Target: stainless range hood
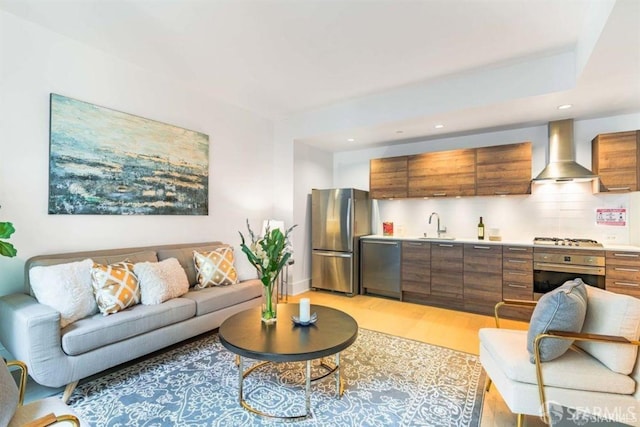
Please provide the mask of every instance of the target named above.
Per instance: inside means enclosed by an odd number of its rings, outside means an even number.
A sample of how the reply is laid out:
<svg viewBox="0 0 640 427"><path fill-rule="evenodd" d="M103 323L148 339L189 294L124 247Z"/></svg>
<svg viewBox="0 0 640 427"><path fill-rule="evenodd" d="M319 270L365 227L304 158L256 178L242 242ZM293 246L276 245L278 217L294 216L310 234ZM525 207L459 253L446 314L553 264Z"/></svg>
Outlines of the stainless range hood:
<svg viewBox="0 0 640 427"><path fill-rule="evenodd" d="M573 135L573 119L566 119L557 121L549 122L548 126L549 144L549 161L547 165L537 177L532 181L535 183L542 183L552 181L559 182L579 180L580 181L588 181L598 178L595 174L575 161L575 157Z"/></svg>

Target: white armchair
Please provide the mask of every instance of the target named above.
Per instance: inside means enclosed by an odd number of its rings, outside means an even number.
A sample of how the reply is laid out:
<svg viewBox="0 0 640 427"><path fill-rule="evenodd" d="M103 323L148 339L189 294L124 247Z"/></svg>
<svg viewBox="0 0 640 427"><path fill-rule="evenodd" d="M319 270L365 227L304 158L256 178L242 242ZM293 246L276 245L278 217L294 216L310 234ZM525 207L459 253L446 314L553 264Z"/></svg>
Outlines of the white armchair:
<svg viewBox="0 0 640 427"><path fill-rule="evenodd" d="M516 414L518 427L524 424L524 415L542 416L549 425L572 416L577 421L610 419L627 425L640 426L640 367L637 362L640 331L640 300L587 286L587 305L585 321L581 332L575 333L552 331L537 335L534 342L534 353L535 363L531 363L530 355L527 349L527 331L499 329L499 310L506 306L534 306L536 301L504 301L496 305L496 328L484 328L480 330L480 360L488 376L487 391L493 383L511 411ZM575 343L561 356L550 361L540 362L540 344L547 340L570 340Z"/></svg>
<svg viewBox="0 0 640 427"><path fill-rule="evenodd" d="M0 427L30 427L56 425L63 426L80 426L80 421L70 408L60 398L52 397L35 401L23 406L27 375L27 366L21 361L10 361L5 363L0 357ZM14 366L20 370L20 379L17 385L9 369Z"/></svg>

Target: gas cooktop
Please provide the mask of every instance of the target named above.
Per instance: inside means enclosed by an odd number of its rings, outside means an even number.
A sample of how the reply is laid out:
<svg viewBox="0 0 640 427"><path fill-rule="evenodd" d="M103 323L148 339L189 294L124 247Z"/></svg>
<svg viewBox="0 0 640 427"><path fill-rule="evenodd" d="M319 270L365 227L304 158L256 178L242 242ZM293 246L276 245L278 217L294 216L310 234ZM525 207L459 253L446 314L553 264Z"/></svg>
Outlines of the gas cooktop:
<svg viewBox="0 0 640 427"><path fill-rule="evenodd" d="M560 238L555 237L534 237L534 244L539 245L571 246L580 247L603 247L603 245L595 240L587 239Z"/></svg>

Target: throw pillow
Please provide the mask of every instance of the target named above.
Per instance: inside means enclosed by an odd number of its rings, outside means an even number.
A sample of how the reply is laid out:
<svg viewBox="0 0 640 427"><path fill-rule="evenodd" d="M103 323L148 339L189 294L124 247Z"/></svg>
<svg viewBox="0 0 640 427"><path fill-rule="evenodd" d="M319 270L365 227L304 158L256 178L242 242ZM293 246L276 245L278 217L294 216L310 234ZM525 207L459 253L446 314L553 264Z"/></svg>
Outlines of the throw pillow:
<svg viewBox="0 0 640 427"><path fill-rule="evenodd" d="M586 286L589 306L582 331L584 333L588 333L617 336L621 336L631 340L637 340L640 336L640 300L631 296L613 293L593 286ZM638 347L634 345L580 341L575 344L583 349L613 371L626 375L631 373L635 365Z"/></svg>
<svg viewBox="0 0 640 427"><path fill-rule="evenodd" d="M91 269L94 263L90 258L82 261L48 266L40 266L32 267L29 271L29 277L32 289L37 300L41 303L49 306L61 313L61 329L79 319L98 312L91 284Z"/></svg>
<svg viewBox="0 0 640 427"><path fill-rule="evenodd" d="M140 291L138 280L133 271L134 264L127 260L120 262L108 265L99 264L95 263L91 269L92 285L97 305L101 313L106 316L123 310L140 302Z"/></svg>
<svg viewBox="0 0 640 427"><path fill-rule="evenodd" d="M170 258L156 263L146 262L134 264L134 271L138 278L141 292L141 301L143 305L150 305L159 304L170 299L178 297L188 292L189 285L186 273L176 258Z"/></svg>
<svg viewBox="0 0 640 427"><path fill-rule="evenodd" d="M218 248L211 251L202 253L197 251L193 251L194 262L197 273L197 282L194 288L201 289L213 286L230 285L238 282L237 272L234 266L234 253L232 247L226 247Z"/></svg>
<svg viewBox="0 0 640 427"><path fill-rule="evenodd" d="M527 349L529 353L531 363L535 363L534 346L535 337L550 330L569 332L581 332L587 309L587 295L585 285L579 277L572 281L568 281L554 290L543 295L538 302L531 317L527 338ZM546 338L540 344L540 361L544 362L552 360L561 356L568 350L573 341L562 339Z"/></svg>

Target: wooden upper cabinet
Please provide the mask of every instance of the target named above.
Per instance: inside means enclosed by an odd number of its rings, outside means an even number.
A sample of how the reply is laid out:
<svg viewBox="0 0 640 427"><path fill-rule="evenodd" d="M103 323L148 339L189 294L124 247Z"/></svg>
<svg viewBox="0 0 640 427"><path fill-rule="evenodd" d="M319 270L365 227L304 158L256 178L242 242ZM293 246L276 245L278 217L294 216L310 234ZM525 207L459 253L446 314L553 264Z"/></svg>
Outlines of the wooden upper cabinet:
<svg viewBox="0 0 640 427"><path fill-rule="evenodd" d="M472 196L476 194L476 154L475 149L463 149L447 151L433 152L410 156L408 162L408 197L435 197Z"/></svg>
<svg viewBox="0 0 640 427"><path fill-rule="evenodd" d="M640 180L640 131L631 131L601 134L592 140L592 171L600 177L600 191L638 191Z"/></svg>
<svg viewBox="0 0 640 427"><path fill-rule="evenodd" d="M374 199L407 198L407 183L408 157L404 156L387 158L375 159L370 160L370 185L369 196Z"/></svg>
<svg viewBox="0 0 640 427"><path fill-rule="evenodd" d="M476 194L480 196L487 195L529 194L531 190L531 178L532 153L530 141L522 143L476 148Z"/></svg>

